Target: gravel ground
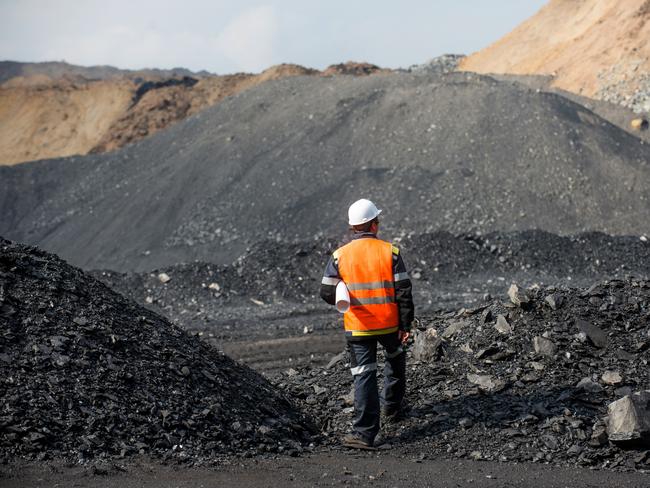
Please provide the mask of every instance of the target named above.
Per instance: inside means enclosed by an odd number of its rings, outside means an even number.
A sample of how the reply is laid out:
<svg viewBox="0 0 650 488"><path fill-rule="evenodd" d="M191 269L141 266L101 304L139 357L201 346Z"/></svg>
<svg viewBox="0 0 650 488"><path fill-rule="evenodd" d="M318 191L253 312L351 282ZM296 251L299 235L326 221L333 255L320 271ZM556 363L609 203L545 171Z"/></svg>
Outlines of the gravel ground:
<svg viewBox="0 0 650 488"><path fill-rule="evenodd" d="M429 488L466 487L505 488L525 486L529 488L609 488L613 486L624 488L647 488L650 477L647 473L620 473L580 468L561 468L541 464L519 463L502 463L461 460L444 457L429 460L413 459L391 450L367 454L338 451L313 454L298 458L244 459L232 464L211 468L189 468L162 465L145 461L97 467L68 466L59 464L0 466L0 481L4 488L18 488L60 486L99 488L121 486L126 488L169 487L178 488L227 486L236 488L261 487L380 486L403 486Z"/></svg>

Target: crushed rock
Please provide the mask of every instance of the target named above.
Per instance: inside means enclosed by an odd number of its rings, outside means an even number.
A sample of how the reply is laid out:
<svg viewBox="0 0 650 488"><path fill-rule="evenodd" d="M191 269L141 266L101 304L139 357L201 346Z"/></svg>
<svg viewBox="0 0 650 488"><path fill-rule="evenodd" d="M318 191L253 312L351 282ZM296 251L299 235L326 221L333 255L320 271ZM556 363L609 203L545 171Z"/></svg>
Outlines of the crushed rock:
<svg viewBox="0 0 650 488"><path fill-rule="evenodd" d="M0 459L64 457L78 460L143 453L156 457L180 459L193 462L236 454L275 452L299 452L309 439L310 424L296 409L288 399L259 374L235 362L205 342L173 325L160 316L115 293L103 284L54 256L33 248L0 239L0 388L3 400L0 409Z"/></svg>
<svg viewBox="0 0 650 488"><path fill-rule="evenodd" d="M445 354L424 356L418 361L409 350L406 418L401 423L383 425L382 436L392 447L425 456L449 455L460 458L472 458L474 449L480 451L482 459L515 462L535 462L596 467L615 470L648 469L647 456L642 455L648 447L622 448L608 440L605 420L609 404L633 392L648 390L650 383L650 280L626 279L599 282L588 288L550 287L525 290L530 301L528 309L513 308L507 293L476 308L419 317L420 336L433 329L442 330L461 319L468 324L441 345ZM352 381L347 364L341 362L326 370L319 367L303 368L277 378L278 385L299 402L319 423L323 442L334 444L350 427L351 413L342 399L349 391ZM585 319L606 331L610 341L604 349L579 338L576 322ZM492 317L505 316L513 326L513 333L504 337L489 324L483 325L481 315L489 309ZM552 357L535 350L532 339L550 336L557 347L557 353ZM620 371L621 382L599 384L599 378L614 367ZM314 383L328 391L321 401L311 404L305 400L312 394ZM551 293L563 297L563 306L554 310L545 299ZM590 300L595 293L602 299L597 304Z"/></svg>

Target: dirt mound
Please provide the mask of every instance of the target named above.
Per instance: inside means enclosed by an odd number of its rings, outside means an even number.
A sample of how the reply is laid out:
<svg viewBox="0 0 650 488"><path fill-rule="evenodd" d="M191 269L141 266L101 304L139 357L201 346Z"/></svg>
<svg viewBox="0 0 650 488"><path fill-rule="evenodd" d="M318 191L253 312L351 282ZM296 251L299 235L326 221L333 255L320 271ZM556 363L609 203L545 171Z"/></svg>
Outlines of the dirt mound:
<svg viewBox="0 0 650 488"><path fill-rule="evenodd" d="M13 164L33 160L112 151L156 133L219 102L225 98L268 81L295 76L319 75L319 71L292 64L283 64L272 67L259 74L242 73L218 76L205 73L194 74L186 70L149 70L131 71L105 67L86 68L57 63L28 64L0 62L0 80L9 79L0 88L0 141L3 148L0 165ZM367 75L379 71L377 66L361 63L346 63L323 73L328 76L340 74Z"/></svg>
<svg viewBox="0 0 650 488"><path fill-rule="evenodd" d="M390 70L384 70L378 66L368 63L363 63L348 61L348 62L339 64L331 65L322 72L322 76L348 75L361 76L373 74L381 72L390 72Z"/></svg>
<svg viewBox="0 0 650 488"><path fill-rule="evenodd" d="M117 149L130 143L135 142L166 128L174 123L184 119L192 113L203 108L206 101L205 97L196 97L194 91L194 87L199 80L191 79L195 81L191 84L161 84L138 96L138 90L133 94L131 103L109 127L101 136L94 146L87 152L100 153Z"/></svg>
<svg viewBox="0 0 650 488"><path fill-rule="evenodd" d="M344 216L349 203L363 193L387 209L382 231L389 240L443 229L455 234L477 231L541 229L556 233L575 233L588 230L637 235L650 232L647 201L650 196L650 148L636 138L607 123L583 107L557 95L536 92L521 85L466 73L437 76L399 74L353 78L293 77L258 85L120 152L0 168L0 232L13 239L38 244L84 267L120 270L148 270L190 260L229 263L253 243L266 238L287 242L340 236L345 230Z"/></svg>
<svg viewBox="0 0 650 488"><path fill-rule="evenodd" d="M0 145L3 149L0 158L0 165L32 160L88 153L129 107L136 88L135 84L129 80L93 81L68 78L56 81L46 77L39 77L14 84L10 82L5 86L0 87Z"/></svg>
<svg viewBox="0 0 650 488"><path fill-rule="evenodd" d="M650 111L650 2L646 0L604 0L581 2L570 0L551 0L544 8L509 34L492 45L462 60L459 66L461 70L489 73L537 74L554 76L554 86L587 96L616 101L639 111Z"/></svg>
<svg viewBox="0 0 650 488"><path fill-rule="evenodd" d="M92 66L88 67L78 66L63 62L51 62L29 63L10 61L0 61L0 84L18 78L30 80L37 78L53 80L65 79L72 77L90 80L130 79L134 80L143 79L162 79L189 76L196 77L209 76L212 74L205 71L193 72L184 68L176 68L168 70L158 69L125 70L109 66Z"/></svg>
<svg viewBox="0 0 650 488"><path fill-rule="evenodd" d="M300 449L300 442L308 438L307 426L285 397L279 394L260 375L236 363L196 337L190 336L161 317L120 296L96 280L52 255L0 239L0 375L3 393L3 406L0 412L0 457L6 460L21 456L69 456L83 459L143 452L157 456L199 459L241 452L272 452Z"/></svg>
<svg viewBox="0 0 650 488"><path fill-rule="evenodd" d="M273 66L267 69L255 77L256 81L256 84L267 81L280 79L293 76L302 76L319 74L319 71L314 69L308 68L298 65L285 63Z"/></svg>
<svg viewBox="0 0 650 488"><path fill-rule="evenodd" d="M608 404L632 392L650 387L650 371L647 366L650 343L650 282L642 280L615 280L596 284L586 289L552 287L527 290L525 308L514 305L508 297L489 301L477 308L421 318L414 344L409 351L407 402L410 407L402 423L384 425L381 434L384 440L421 460L447 454L459 458L588 466L610 469L647 469L650 460L643 448L630 449L608 441L605 419ZM351 419L351 378L344 354L334 357L327 367L288 370L279 381L286 391L319 421L324 438L335 442L348 430ZM507 326L499 332L496 323Z"/></svg>
<svg viewBox="0 0 650 488"><path fill-rule="evenodd" d="M175 84L166 86L162 85L148 91L140 97L126 110L118 120L114 121L98 143L89 152L100 153L115 150L127 144L133 143L168 127L210 106L217 104L225 98L265 82L293 76L315 75L318 71L295 65L283 64L271 67L258 75L240 74L206 77L191 84Z"/></svg>

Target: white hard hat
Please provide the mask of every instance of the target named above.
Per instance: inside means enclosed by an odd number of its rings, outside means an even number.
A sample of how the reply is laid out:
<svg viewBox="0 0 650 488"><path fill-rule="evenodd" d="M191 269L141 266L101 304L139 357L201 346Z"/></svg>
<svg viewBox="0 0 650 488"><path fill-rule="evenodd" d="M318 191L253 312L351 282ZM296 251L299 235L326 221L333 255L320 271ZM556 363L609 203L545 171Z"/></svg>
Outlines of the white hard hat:
<svg viewBox="0 0 650 488"><path fill-rule="evenodd" d="M377 217L382 211L378 209L372 201L365 199L360 199L352 204L349 208L348 212L349 220L349 225L359 225L370 221Z"/></svg>

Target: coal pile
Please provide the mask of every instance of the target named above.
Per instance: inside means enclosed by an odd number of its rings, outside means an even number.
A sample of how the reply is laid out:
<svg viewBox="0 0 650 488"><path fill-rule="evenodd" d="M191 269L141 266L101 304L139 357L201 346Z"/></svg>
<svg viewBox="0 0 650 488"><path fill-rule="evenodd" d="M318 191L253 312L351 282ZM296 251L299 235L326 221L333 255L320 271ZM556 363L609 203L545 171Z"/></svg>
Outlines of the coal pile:
<svg viewBox="0 0 650 488"><path fill-rule="evenodd" d="M198 460L236 454L274 452L298 452L309 438L309 425L287 399L258 374L232 360L198 338L189 335L160 316L137 305L57 257L34 248L0 239L0 390L3 401L0 410L0 459L64 457L82 460L140 453L167 458Z"/></svg>
<svg viewBox="0 0 650 488"><path fill-rule="evenodd" d="M299 304L305 306L313 305L317 296L323 269L329 255L338 245L335 240L324 240L296 243L282 243L266 240L257 243L230 264L224 265L202 262L195 262L165 267L148 273L121 273L107 270L91 272L98 278L119 292L146 304L154 304L173 313L194 301L198 303L213 302L222 311L222 307L251 304L251 299L266 304Z"/></svg>
<svg viewBox="0 0 650 488"><path fill-rule="evenodd" d="M601 278L624 278L631 274L638 277L650 277L650 242L637 237L615 236L593 233L570 236L560 236L541 231L526 231L513 233L467 234L455 235L445 232L404 236L398 243L413 278L419 314L434 310L452 310L481 302L486 294L498 295L510 281L515 281L525 286L534 285L569 284L573 286L586 286ZM295 243L280 243L268 240L253 245L230 265L196 262L172 266L146 273L92 272L95 276L118 292L167 317L186 329L204 331L218 338L228 339L251 334L251 328L263 329L278 334L270 325L259 320L262 313L268 317L289 313L305 316L305 321L314 324L314 319L306 315L325 311L328 324L337 320L318 295L323 268L329 256L341 243L331 239ZM223 324L247 321L247 326L224 330Z"/></svg>
<svg viewBox="0 0 650 488"><path fill-rule="evenodd" d="M551 287L524 289L513 286L502 299L491 300L478 307L423 317L408 355L408 410L403 422L382 426L382 435L388 445L417 460L443 455L461 458L590 466L609 469L650 469L649 444L624 444L608 437L608 405L632 393L650 389L650 280L627 279L598 282L586 288ZM341 353L324 368L286 369L278 384L319 421L325 443L335 443L350 427L352 410L351 379L345 355ZM650 421L650 410L645 412L646 421Z"/></svg>
<svg viewBox="0 0 650 488"><path fill-rule="evenodd" d="M428 75L394 73L360 77L297 77L266 83L229 98L156 135L114 153L36 162L0 169L0 234L18 241L37 244L86 269L145 271L191 261L230 263L254 244L267 239L291 243L340 236L345 230L344 215L350 203L364 194L386 209L383 230L392 235L446 231L453 234L538 229L562 235L595 230L613 234L649 234L650 148L640 139L603 120L587 108L559 95L535 91L518 83L467 73Z"/></svg>

